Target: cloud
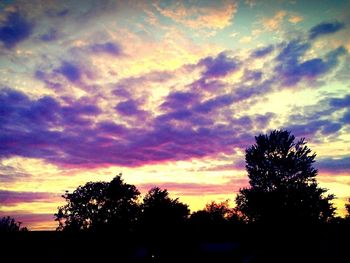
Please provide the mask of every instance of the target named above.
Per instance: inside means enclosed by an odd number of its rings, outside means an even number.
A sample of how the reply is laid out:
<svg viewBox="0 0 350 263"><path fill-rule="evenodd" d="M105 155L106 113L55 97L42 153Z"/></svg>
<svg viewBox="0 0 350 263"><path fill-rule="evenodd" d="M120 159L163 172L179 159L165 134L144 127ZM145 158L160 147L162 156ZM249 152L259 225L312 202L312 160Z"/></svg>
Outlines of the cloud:
<svg viewBox="0 0 350 263"><path fill-rule="evenodd" d="M61 199L59 194L54 193L42 192L20 192L16 191L0 190L0 204L8 206L15 205L19 203L23 203L42 202L51 202L54 200L59 200Z"/></svg>
<svg viewBox="0 0 350 263"><path fill-rule="evenodd" d="M349 110L345 112L341 119L341 121L345 124L349 124L350 122L350 110Z"/></svg>
<svg viewBox="0 0 350 263"><path fill-rule="evenodd" d="M199 5L195 6L190 3L178 2L173 2L168 5L160 1L153 4L160 14L186 26L193 29L222 29L226 27L231 24L232 19L237 10L237 4L233 2L229 1L223 1L212 3L204 3L204 2Z"/></svg>
<svg viewBox="0 0 350 263"><path fill-rule="evenodd" d="M115 108L118 112L120 114L124 116L128 116L139 115L140 118L142 114L144 118L147 113L145 111L138 109L138 106L135 100L129 99L129 100L118 103L115 107Z"/></svg>
<svg viewBox="0 0 350 263"><path fill-rule="evenodd" d="M31 174L27 173L18 167L14 167L9 165L5 165L1 163L0 164L0 182L6 184L4 183L9 183L19 181L17 180L24 181L27 179L31 178Z"/></svg>
<svg viewBox="0 0 350 263"><path fill-rule="evenodd" d="M56 72L61 74L68 80L72 82L75 82L80 80L82 74L80 69L79 68L79 67L72 63L67 61L63 61L61 65L57 70L56 68Z"/></svg>
<svg viewBox="0 0 350 263"><path fill-rule="evenodd" d="M137 124L140 128L126 126L118 123L102 121L95 123L88 117L94 117L100 114L100 109L94 105L89 105L87 100L73 101L68 105L62 105L54 99L48 96L33 100L20 92L9 89L5 89L0 92L1 118L2 128L0 134L3 146L0 151L0 156L4 158L16 156L39 158L58 165L93 167L107 165L137 166L166 161L185 160L198 157L209 156L232 151L233 147L243 147L245 135L235 133L229 125L213 125L206 127L214 116L194 116L188 119L191 113L178 111L172 111L156 117L150 125L144 125L144 118L139 119ZM212 110L216 107L224 106L229 103L223 96L211 101L207 101L204 108ZM184 121L189 125L179 126L171 121L172 119ZM128 108L123 114L135 113L135 109L131 113Z"/></svg>
<svg viewBox="0 0 350 263"><path fill-rule="evenodd" d="M288 21L294 24L296 24L304 20L303 17L302 17L298 15L290 15L288 19Z"/></svg>
<svg viewBox="0 0 350 263"><path fill-rule="evenodd" d="M58 30L53 28L52 28L48 30L47 33L41 35L40 38L41 40L45 42L49 42L54 41L58 39Z"/></svg>
<svg viewBox="0 0 350 263"><path fill-rule="evenodd" d="M157 183L150 183L138 185L139 189L145 192L155 186L159 187L163 189L167 189L170 193L174 192L177 194L184 196L203 196L208 195L227 194L232 195L238 192L238 190L248 184L248 178L233 178L222 184L190 183L167 182Z"/></svg>
<svg viewBox="0 0 350 263"><path fill-rule="evenodd" d="M281 10L277 12L276 13L273 17L268 18L264 18L262 21L263 27L264 25L265 30L271 31L275 31L275 30L279 29L280 26L284 19L287 14L285 11Z"/></svg>
<svg viewBox="0 0 350 263"><path fill-rule="evenodd" d="M334 173L341 172L350 172L350 156L345 156L341 158L322 158L317 160L315 164L316 168L321 172L326 171Z"/></svg>
<svg viewBox="0 0 350 263"><path fill-rule="evenodd" d="M222 77L227 75L237 70L239 66L239 65L238 61L232 58L228 57L226 53L222 52L223 53L218 54L215 58L211 57L204 58L199 61L198 66L203 66L207 69L203 72L203 78Z"/></svg>
<svg viewBox="0 0 350 263"><path fill-rule="evenodd" d="M340 98L330 98L328 101L329 105L333 107L338 109L341 108L345 108L350 107L350 95L345 95L344 97Z"/></svg>
<svg viewBox="0 0 350 263"><path fill-rule="evenodd" d="M317 134L321 135L323 140L323 138L337 133L344 127L349 124L350 119L346 118L347 112L343 110L348 108L350 95L346 95L340 98L335 98L329 97L325 99L318 101L316 104L307 106L301 109L299 108L300 113L296 114L290 115L288 120L286 122L285 128L292 131L293 134L297 136L312 138L318 137Z"/></svg>
<svg viewBox="0 0 350 263"><path fill-rule="evenodd" d="M25 211L12 211L10 212L0 212L0 217L4 217L9 216L13 218L18 222L22 222L21 226L23 227L27 227L31 230L33 231L38 230L42 231L45 230L50 230L52 231L56 226L57 228L57 223L58 222L54 221L54 217L53 213L48 214L40 213L29 213Z"/></svg>
<svg viewBox="0 0 350 263"><path fill-rule="evenodd" d="M259 70L253 71L249 70L245 70L244 75L244 80L247 81L260 81L262 79L263 73L262 71L257 71Z"/></svg>
<svg viewBox="0 0 350 263"><path fill-rule="evenodd" d="M233 96L229 94L225 94L225 95L218 96L211 99L209 99L197 105L192 109L197 112L208 113L217 108L221 108L225 106L228 106L232 104L234 100L234 96Z"/></svg>
<svg viewBox="0 0 350 263"><path fill-rule="evenodd" d="M95 44L90 47L91 51L95 52L96 53L104 53L109 54L115 56L121 55L122 51L121 52L121 48L118 44L110 42L105 42L107 43L103 43Z"/></svg>
<svg viewBox="0 0 350 263"><path fill-rule="evenodd" d="M272 45L270 45L268 46L254 50L251 55L252 57L256 58L260 58L265 56L269 54L274 50L274 46Z"/></svg>
<svg viewBox="0 0 350 263"><path fill-rule="evenodd" d="M33 25L29 22L28 22L24 16L17 11L12 11L7 13L7 16L5 20L0 26L0 39L3 43L6 48L10 49L14 47L19 43L23 41L29 37L32 33L33 29Z"/></svg>
<svg viewBox="0 0 350 263"><path fill-rule="evenodd" d="M0 151L0 156L11 156L15 155L38 158L49 158L58 154L60 146L68 135L58 131L63 130L67 131L77 128L75 132L79 132L79 127L91 125L91 121L86 117L100 114L100 109L93 105L89 105L82 101L76 101L70 105L64 106L48 95L33 101L23 93L7 88L0 90L0 119L2 126L0 136L3 146Z"/></svg>
<svg viewBox="0 0 350 263"><path fill-rule="evenodd" d="M325 74L338 65L339 61L338 58L343 55L347 53L346 49L344 47L340 47L329 52L328 52L324 58L315 58L300 62L303 56L311 47L310 43L301 42L297 40L293 40L285 45L285 46L277 57L276 59L277 63L275 70L278 77L282 80L282 84L286 86L293 86L302 80L312 80Z"/></svg>
<svg viewBox="0 0 350 263"><path fill-rule="evenodd" d="M233 56L228 51L204 57L190 64L173 71L151 71L142 75L134 75L109 83L104 91L102 87L97 98L89 93L77 100L67 94L63 97L44 96L31 98L23 93L10 89L2 89L0 93L0 119L2 126L0 137L4 146L0 151L1 158L16 156L39 158L63 167L99 167L116 165L132 167L169 161L186 160L208 156L212 157L222 153L232 153L234 148L246 148L252 141L256 132L268 128L277 115L270 112L254 115L246 113L257 101L261 101L270 93L296 84L300 81L318 79L337 66L339 57L346 53L342 47L333 50L320 57L304 58L313 46L311 42L298 39L284 43L264 47L253 51L245 57ZM56 77L63 79L61 85L70 84L65 82L80 83L85 74L81 63L63 59L57 68L48 74L40 70L34 72L37 79L54 82ZM317 119L313 122L304 119L299 122L291 121L283 124L302 135L319 133L327 136L339 132L343 126L342 119L326 120ZM116 43L107 41L92 45L82 45L90 52L114 52L107 43ZM255 68L255 63L264 63L263 67ZM250 57L261 57L258 62ZM278 57L268 56L272 51ZM234 83L230 81L238 75ZM344 121L348 118L345 114Z"/></svg>
<svg viewBox="0 0 350 263"><path fill-rule="evenodd" d="M319 36L336 33L337 32L342 29L345 28L345 24L338 21L333 21L335 22L324 22L317 25L313 27L309 30L309 38L311 39L315 39L319 37Z"/></svg>
<svg viewBox="0 0 350 263"><path fill-rule="evenodd" d="M168 94L164 101L161 105L160 107L163 109L175 109L188 106L188 105L192 105L196 102L197 102L199 98L198 94L191 92L176 91Z"/></svg>

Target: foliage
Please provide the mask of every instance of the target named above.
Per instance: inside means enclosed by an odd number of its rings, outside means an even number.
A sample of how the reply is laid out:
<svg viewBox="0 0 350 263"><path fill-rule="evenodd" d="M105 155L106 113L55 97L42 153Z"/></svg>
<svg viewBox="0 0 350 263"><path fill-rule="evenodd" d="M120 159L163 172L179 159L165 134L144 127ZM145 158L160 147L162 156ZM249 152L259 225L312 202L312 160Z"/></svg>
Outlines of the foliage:
<svg viewBox="0 0 350 263"><path fill-rule="evenodd" d="M234 209L229 207L229 200L226 200L218 203L214 201L213 201L207 204L203 210L201 210L194 212L191 216L191 220L193 223L202 224L211 224L213 223L218 224L230 221L238 221L238 217Z"/></svg>
<svg viewBox="0 0 350 263"><path fill-rule="evenodd" d="M303 223L326 222L332 218L335 210L333 206L330 202L334 197L333 195L323 195L328 190L318 187L316 180L317 171L312 165L316 156L307 146L304 138L294 143L295 137L290 132L282 130L276 130L267 135L260 135L255 137L256 143L246 150L246 167L250 181L250 187L241 189L236 198L237 210L242 213L249 222L272 223Z"/></svg>
<svg viewBox="0 0 350 263"><path fill-rule="evenodd" d="M350 199L349 197L348 202L345 206L347 213L345 217L346 220L349 221L350 221Z"/></svg>
<svg viewBox="0 0 350 263"><path fill-rule="evenodd" d="M121 173L110 182L89 182L83 186L79 186L73 193L66 192L62 197L67 201L67 204L58 208L58 213L54 215L59 223L58 230L99 230L110 229L122 231L129 231L136 221L139 210L138 199L140 194L134 185L130 185L123 182L121 178Z"/></svg>
<svg viewBox="0 0 350 263"><path fill-rule="evenodd" d="M29 230L25 227L21 227L21 222L15 222L17 221L13 218L9 216L5 217L2 217L0 220L0 232L14 232L23 231L27 231Z"/></svg>
<svg viewBox="0 0 350 263"><path fill-rule="evenodd" d="M143 200L142 209L142 223L146 225L161 226L178 225L184 223L188 217L189 213L188 205L180 202L177 198L173 199L169 197L169 192L165 189L163 190L158 187L154 187L148 191Z"/></svg>

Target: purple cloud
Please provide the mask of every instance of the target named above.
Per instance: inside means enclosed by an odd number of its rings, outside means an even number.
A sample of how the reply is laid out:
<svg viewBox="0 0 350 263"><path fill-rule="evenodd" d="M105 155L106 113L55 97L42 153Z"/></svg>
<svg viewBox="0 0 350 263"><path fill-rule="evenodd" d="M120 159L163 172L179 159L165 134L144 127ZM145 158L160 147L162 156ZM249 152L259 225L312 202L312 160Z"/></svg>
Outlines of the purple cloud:
<svg viewBox="0 0 350 263"><path fill-rule="evenodd" d="M206 113L208 113L217 108L219 108L230 105L232 104L234 100L234 96L233 96L229 94L224 94L226 95L221 95L211 99L209 99L195 106L194 106L193 110L197 112Z"/></svg>
<svg viewBox="0 0 350 263"><path fill-rule="evenodd" d="M288 125L287 128L289 130L296 136L300 137L304 137L313 138L318 131L321 131L323 135L328 135L333 133L336 132L341 129L341 125L338 124L340 123L334 123L333 121L327 120L318 119L318 120L309 121L309 122L301 124L296 124Z"/></svg>
<svg viewBox="0 0 350 263"><path fill-rule="evenodd" d="M57 228L57 223L54 219L53 213L48 214L36 213L28 213L24 211L6 212L7 213L3 212L0 211L0 217L9 216L15 218L17 222L21 222L22 223L21 227L27 226L31 230L50 230L55 229L56 226Z"/></svg>
<svg viewBox="0 0 350 263"><path fill-rule="evenodd" d="M190 118L193 115L191 111L189 110L180 110L182 109L165 114L161 115L156 118L157 121L163 122L171 120L182 120Z"/></svg>
<svg viewBox="0 0 350 263"><path fill-rule="evenodd" d="M106 42L106 43L95 44L90 47L90 48L93 52L100 53L106 53L112 55L117 56L121 54L121 47L118 45L114 43L110 42Z"/></svg>
<svg viewBox="0 0 350 263"><path fill-rule="evenodd" d="M118 97L120 97L124 98L129 99L131 96L130 92L127 91L125 87L119 87L115 89L112 92L112 94Z"/></svg>
<svg viewBox="0 0 350 263"><path fill-rule="evenodd" d="M67 79L72 82L75 82L80 80L82 74L81 73L80 69L74 64L70 62L64 61L63 61L61 65L57 70L56 68L56 72L61 74Z"/></svg>
<svg viewBox="0 0 350 263"><path fill-rule="evenodd" d="M315 166L321 171L329 171L334 173L339 172L350 172L350 156L344 156L340 158L326 158L320 159L316 161Z"/></svg>
<svg viewBox="0 0 350 263"><path fill-rule="evenodd" d="M199 95L193 92L186 92L179 91L175 92L172 92L166 97L164 102L161 104L160 108L163 109L176 109L189 106L198 101L199 97Z"/></svg>
<svg viewBox="0 0 350 263"><path fill-rule="evenodd" d="M171 123L155 121L152 127L138 128L128 128L123 125L110 122L102 122L95 124L85 117L97 115L100 111L96 106L83 104L83 101L76 101L67 106L62 105L50 97L45 97L35 100L30 99L22 93L9 89L5 89L0 92L1 112L0 121L2 126L0 136L3 146L0 151L0 157L9 157L14 155L26 157L39 158L61 165L91 167L116 164L126 166L137 166L149 163L173 160L181 160L212 155L222 152L230 153L234 146L241 145L242 141L236 136L231 127L223 125L213 125L204 129L203 121L196 117L187 118L183 113L173 113L169 117L183 120L188 124L184 127L178 127ZM193 123L200 125L196 130L192 128ZM207 123L210 118L203 118ZM134 113L127 110L127 114ZM61 130L54 130L58 126Z"/></svg>
<svg viewBox="0 0 350 263"><path fill-rule="evenodd" d="M132 116L137 115L144 114L147 112L138 109L138 106L134 100L130 99L129 100L118 103L115 107L119 114L126 116Z"/></svg>
<svg viewBox="0 0 350 263"><path fill-rule="evenodd" d="M47 33L43 34L40 36L40 40L44 41L45 42L50 42L56 40L57 40L58 36L58 31L55 29L51 28Z"/></svg>
<svg viewBox="0 0 350 263"><path fill-rule="evenodd" d="M193 89L201 89L213 92L217 91L221 89L226 86L225 85L224 82L214 79L216 80L208 80L207 78L203 77L199 79L188 85L188 87L192 88Z"/></svg>
<svg viewBox="0 0 350 263"><path fill-rule="evenodd" d="M269 124L272 118L276 117L276 114L274 113L269 112L264 115L260 114L258 114L254 116L254 120L253 122L261 129L266 128Z"/></svg>
<svg viewBox="0 0 350 263"><path fill-rule="evenodd" d="M16 167L14 167L9 165L5 165L1 163L0 164L0 181L1 183L5 183L14 182L20 180L20 181L23 180L27 179L31 177L31 175L27 173Z"/></svg>
<svg viewBox="0 0 350 263"><path fill-rule="evenodd" d="M270 45L269 46L257 49L252 52L251 57L256 58L260 58L265 56L269 54L274 50L274 46Z"/></svg>
<svg viewBox="0 0 350 263"><path fill-rule="evenodd" d="M247 81L260 81L262 78L263 72L261 71L257 71L245 70L244 75L244 80Z"/></svg>
<svg viewBox="0 0 350 263"><path fill-rule="evenodd" d="M332 134L338 131L342 128L342 124L340 123L335 122L331 122L331 123L324 125L322 129L322 134L326 135L331 134Z"/></svg>
<svg viewBox="0 0 350 263"><path fill-rule="evenodd" d="M329 99L329 105L335 108L343 108L350 107L350 95L347 95L342 98L333 98Z"/></svg>
<svg viewBox="0 0 350 263"><path fill-rule="evenodd" d="M302 113L298 114L290 115L289 120L287 121L289 129L296 135L305 137L306 136L311 137L315 136L318 131L323 135L326 136L333 134L337 132L345 126L349 124L350 120L350 116L349 112L345 111L344 115L340 115L336 118L332 117L333 113L338 111L342 112L345 108L346 110L350 104L350 95L346 95L341 98L329 98L319 101L316 105L312 106L306 106ZM321 104L324 107L320 107Z"/></svg>
<svg viewBox="0 0 350 263"><path fill-rule="evenodd" d="M346 50L344 47L340 47L330 52L326 55L324 59L318 58L311 59L300 63L302 57L310 48L310 43L302 43L298 41L291 41L284 47L276 59L279 64L275 67L276 75L282 80L282 84L286 86L291 86L295 85L300 81L304 79L314 79L328 72L336 66L338 65L338 60L339 56L346 54Z"/></svg>
<svg viewBox="0 0 350 263"><path fill-rule="evenodd" d="M324 22L317 25L311 28L309 32L309 37L310 39L314 39L320 36L328 34L332 34L337 32L342 29L345 28L345 24L338 21L333 21L335 22Z"/></svg>
<svg viewBox="0 0 350 263"><path fill-rule="evenodd" d="M19 203L44 202L51 202L54 200L60 200L60 195L55 193L41 192L21 192L4 190L0 190L0 203L3 205L15 205Z"/></svg>
<svg viewBox="0 0 350 263"><path fill-rule="evenodd" d="M225 52L221 52L223 53L218 54L218 56L214 58L212 57L208 57L200 60L198 64L198 66L203 66L207 69L203 72L203 78L222 77L226 76L227 75L232 72L236 71L239 67L239 65L238 61L234 59L227 56Z"/></svg>
<svg viewBox="0 0 350 263"><path fill-rule="evenodd" d="M342 117L341 120L344 124L349 124L350 122L350 110L347 110Z"/></svg>
<svg viewBox="0 0 350 263"><path fill-rule="evenodd" d="M0 27L0 41L2 41L5 47L9 49L12 48L18 44L18 43L23 41L28 38L31 34L33 30L33 25L27 21L25 17L24 17L17 11L15 12L10 12L8 13L6 18Z"/></svg>

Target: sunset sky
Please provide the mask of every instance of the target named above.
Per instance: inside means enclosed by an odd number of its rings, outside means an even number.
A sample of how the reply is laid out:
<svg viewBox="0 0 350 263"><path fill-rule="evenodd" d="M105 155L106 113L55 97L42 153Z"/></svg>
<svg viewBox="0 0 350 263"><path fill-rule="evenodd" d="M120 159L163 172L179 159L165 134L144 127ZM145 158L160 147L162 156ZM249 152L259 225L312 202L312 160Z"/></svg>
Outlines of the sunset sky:
<svg viewBox="0 0 350 263"><path fill-rule="evenodd" d="M57 225L52 216L65 201L60 196L67 190L71 191L89 181L108 181L121 172L125 181L135 185L143 193L155 185L168 189L171 195L190 205L192 211L200 209L211 200L221 201L229 199L233 202L239 188L249 185L244 166L245 149L254 143L254 136L276 129L288 129L298 138L305 137L310 148L317 153L315 166L319 169L318 182L338 198L334 201L341 216L344 212L344 204L350 192L350 1L247 0L237 1L108 1L2 0L0 4L0 216L11 215L33 230L55 229Z"/></svg>

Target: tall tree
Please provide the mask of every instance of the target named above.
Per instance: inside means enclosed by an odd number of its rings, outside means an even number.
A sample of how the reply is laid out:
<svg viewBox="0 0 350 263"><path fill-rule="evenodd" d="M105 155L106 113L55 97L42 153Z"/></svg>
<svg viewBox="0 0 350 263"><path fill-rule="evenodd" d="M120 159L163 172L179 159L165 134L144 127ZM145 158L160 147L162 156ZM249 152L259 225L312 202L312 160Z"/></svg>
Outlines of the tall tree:
<svg viewBox="0 0 350 263"><path fill-rule="evenodd" d="M295 138L289 131L281 130L274 130L268 135L260 135L255 137L256 143L250 147L246 149L246 169L248 173L250 187L241 189L236 198L237 209L244 215L249 222L272 223L304 223L325 222L329 220L333 217L335 209L330 201L335 197L332 195L323 195L328 191L318 186L316 179L317 171L313 166L314 160L316 156L306 145L305 139L303 138L295 142Z"/></svg>
<svg viewBox="0 0 350 263"><path fill-rule="evenodd" d="M58 213L54 215L59 223L58 230L102 230L106 229L110 230L129 231L135 222L136 222L139 210L138 199L140 193L135 186L124 183L120 174L110 182L87 182L84 186L80 186L72 193L67 192L62 197L66 199L67 204L58 208Z"/></svg>

